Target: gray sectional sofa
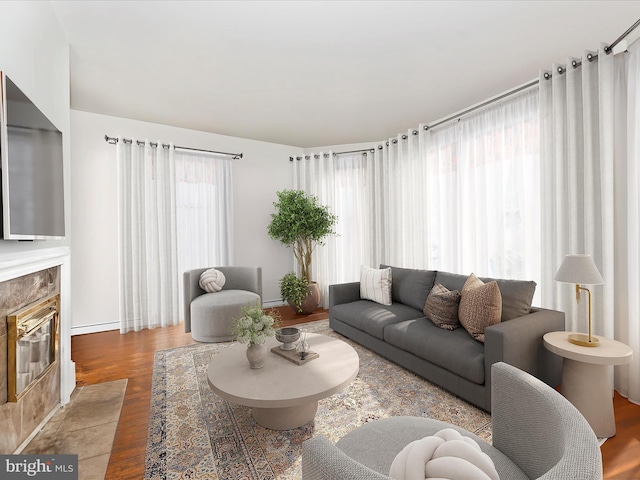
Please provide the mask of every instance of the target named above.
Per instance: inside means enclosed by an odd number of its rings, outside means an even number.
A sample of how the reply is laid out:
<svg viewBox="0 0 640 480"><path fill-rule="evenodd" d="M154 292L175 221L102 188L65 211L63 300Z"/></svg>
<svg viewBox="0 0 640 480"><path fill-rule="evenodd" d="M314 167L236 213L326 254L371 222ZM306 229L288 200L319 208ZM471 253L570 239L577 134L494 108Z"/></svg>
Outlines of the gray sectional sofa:
<svg viewBox="0 0 640 480"><path fill-rule="evenodd" d="M332 329L485 410L491 412L491 366L497 362L504 362L517 367L539 378L552 387L558 387L561 379L562 359L544 348L542 338L546 332L565 330L565 317L563 312L533 307L531 303L536 286L535 282L481 278L485 282L496 280L502 297L502 321L485 329L485 342L476 341L463 327L452 330L446 330L438 327L425 317L423 310L427 297L436 281L451 290L461 291L468 276L445 272L392 267L392 304L388 306L360 298L360 283L354 282L329 286L330 324Z"/></svg>

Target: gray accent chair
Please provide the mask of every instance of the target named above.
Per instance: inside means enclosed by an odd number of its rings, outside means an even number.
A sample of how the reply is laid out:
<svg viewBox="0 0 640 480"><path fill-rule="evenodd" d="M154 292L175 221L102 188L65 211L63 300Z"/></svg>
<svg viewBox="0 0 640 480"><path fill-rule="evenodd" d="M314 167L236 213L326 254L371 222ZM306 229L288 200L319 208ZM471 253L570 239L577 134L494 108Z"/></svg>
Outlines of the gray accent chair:
<svg viewBox="0 0 640 480"><path fill-rule="evenodd" d="M222 342L234 340L233 327L233 320L241 315L241 310L243 306L261 303L262 293L262 267L224 266L226 267L210 267L191 270L184 272L183 276L184 298L184 328L186 333L191 333L194 340L202 342ZM225 284L219 292L213 293L206 292L199 285L200 275L209 268L215 268L225 275Z"/></svg>
<svg viewBox="0 0 640 480"><path fill-rule="evenodd" d="M395 417L382 419L367 423L346 435L335 444L323 436L317 436L304 442L302 448L302 480L361 480L388 479L388 472L395 456L410 442L429 436L444 428L452 428L475 440L492 459L501 480L522 479L565 480L596 480L602 478L602 459L598 439L582 414L558 392L533 376L506 363L500 362L492 365L492 400L493 446L465 430L437 420L415 417Z"/></svg>

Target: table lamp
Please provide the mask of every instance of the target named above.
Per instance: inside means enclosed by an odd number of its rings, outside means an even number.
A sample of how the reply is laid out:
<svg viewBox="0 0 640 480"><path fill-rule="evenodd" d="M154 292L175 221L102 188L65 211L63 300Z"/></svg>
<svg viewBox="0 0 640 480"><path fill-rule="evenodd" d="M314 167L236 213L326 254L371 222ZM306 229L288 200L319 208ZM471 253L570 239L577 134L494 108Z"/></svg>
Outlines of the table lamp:
<svg viewBox="0 0 640 480"><path fill-rule="evenodd" d="M585 290L588 294L588 335L578 334L571 334L567 337L569 342L578 345L591 347L595 347L599 345L599 340L592 336L592 319L591 296L590 290L582 285L586 284L591 285L602 285L604 281L590 255L582 254L571 254L566 256L556 274L555 280L562 283L571 283L576 285L576 301L580 302L580 290Z"/></svg>

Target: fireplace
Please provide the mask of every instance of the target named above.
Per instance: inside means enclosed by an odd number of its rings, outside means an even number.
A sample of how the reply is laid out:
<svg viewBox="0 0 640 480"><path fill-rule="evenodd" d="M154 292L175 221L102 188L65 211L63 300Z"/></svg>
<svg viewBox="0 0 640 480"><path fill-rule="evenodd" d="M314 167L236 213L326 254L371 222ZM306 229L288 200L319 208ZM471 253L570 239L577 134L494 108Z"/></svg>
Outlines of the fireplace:
<svg viewBox="0 0 640 480"><path fill-rule="evenodd" d="M53 295L37 301L7 316L8 338L8 400L15 403L34 386L56 363L58 327L58 316L60 299L59 295Z"/></svg>
<svg viewBox="0 0 640 480"><path fill-rule="evenodd" d="M62 246L0 254L0 454L17 454L48 421L60 405L66 405L75 386L75 363L71 360L70 309L70 256L68 247Z"/></svg>

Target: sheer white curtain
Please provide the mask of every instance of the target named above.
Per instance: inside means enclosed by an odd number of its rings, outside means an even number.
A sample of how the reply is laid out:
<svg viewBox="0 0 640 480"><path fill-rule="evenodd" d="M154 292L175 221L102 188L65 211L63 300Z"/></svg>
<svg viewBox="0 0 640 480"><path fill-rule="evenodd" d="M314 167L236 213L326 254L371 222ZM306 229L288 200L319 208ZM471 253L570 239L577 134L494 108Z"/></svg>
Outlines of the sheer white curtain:
<svg viewBox="0 0 640 480"><path fill-rule="evenodd" d="M457 122L431 130L421 127L399 135L364 155L310 155L308 160L294 161L294 187L316 195L339 217L338 237L329 241L327 248L318 249L314 262L314 275L325 291L331 283L358 280L360 264L375 266L384 263L402 267L440 269L461 273L475 272L479 275L540 280L540 217L538 101L536 89L519 94Z"/></svg>
<svg viewBox="0 0 640 480"><path fill-rule="evenodd" d="M381 261L386 264L405 268L428 268L426 243L429 213L427 182L428 182L427 167L421 152L425 147L424 140L420 135L418 130L411 130L390 139L384 144L382 150L377 150L380 169L386 175L382 180L385 184L376 205L385 205L386 209L384 223L381 230L376 231L385 247Z"/></svg>
<svg viewBox="0 0 640 480"><path fill-rule="evenodd" d="M187 270L198 268L232 265L234 260L232 174L231 157L188 150L177 149L175 153L177 230L178 252L178 271L182 273ZM180 301L182 301L182 289L180 289Z"/></svg>
<svg viewBox="0 0 640 480"><path fill-rule="evenodd" d="M158 147L146 140L142 146L134 139L129 143L120 138L116 145L119 185L120 316L121 332L178 324L181 319L182 305L182 273L189 269L233 264L233 206L231 161L229 157L180 149L162 147L161 141Z"/></svg>
<svg viewBox="0 0 640 480"><path fill-rule="evenodd" d="M567 59L567 66L554 64L551 72L542 72L540 80L541 152L543 187L542 204L543 271L542 296L543 306L560 309L566 313L566 329L572 331L585 331L587 322L585 302L578 304L570 286L552 281L566 253L585 253L592 256L605 281L604 285L591 288L593 299L593 319L594 333L613 338L614 298L614 194L613 186L614 144L614 57L601 50L597 52L585 52L581 59ZM573 60L582 62L582 66L572 67ZM545 73L551 73L550 79L545 78Z"/></svg>
<svg viewBox="0 0 640 480"><path fill-rule="evenodd" d="M617 237L615 243L615 307L614 326L615 338L631 347L635 353L631 364L615 367L614 384L617 391L635 403L640 404L640 294L640 205L640 40L627 47L629 53L616 57L615 135L616 155L614 168L615 172L615 229Z"/></svg>
<svg viewBox="0 0 640 480"><path fill-rule="evenodd" d="M421 132L423 146L420 161L428 170L419 174L424 179L421 188L427 195L423 224L422 243L425 250L421 264L432 268L467 274L472 272L485 276L540 281L540 208L538 93L535 87L452 123Z"/></svg>
<svg viewBox="0 0 640 480"><path fill-rule="evenodd" d="M294 161L294 187L317 197L320 203L329 207L330 211L338 217L336 228L338 235L327 238L324 246L317 246L312 256L312 279L317 282L321 290L321 305L328 308L328 288L329 284L349 282L358 279L361 265L370 263L370 250L372 230L369 226L369 219L364 213L369 211L368 200L369 187L367 181L367 163L369 159L366 152L343 155L335 155L330 152L310 155Z"/></svg>
<svg viewBox="0 0 640 480"><path fill-rule="evenodd" d="M140 147L135 139L128 144L121 137L116 146L118 167L119 191L120 332L124 333L133 330L179 324L178 292L180 288L177 261L177 249L175 203L175 177L174 148L163 149L161 142L155 147L148 140Z"/></svg>
<svg viewBox="0 0 640 480"><path fill-rule="evenodd" d="M586 331L586 305L576 303L572 287L551 281L566 253L586 253L592 255L604 279L604 285L592 287L594 333L618 340L634 348L634 358L631 364L615 367L614 382L615 389L635 403L640 403L640 299L638 295L640 288L640 198L637 191L640 180L640 43L636 42L625 55L607 55L602 47L598 52L585 52L580 68L571 67L573 59L568 59L566 73L558 74L559 65L554 65L551 79L540 78L543 179L543 277L543 305L565 311L567 315L567 330Z"/></svg>

